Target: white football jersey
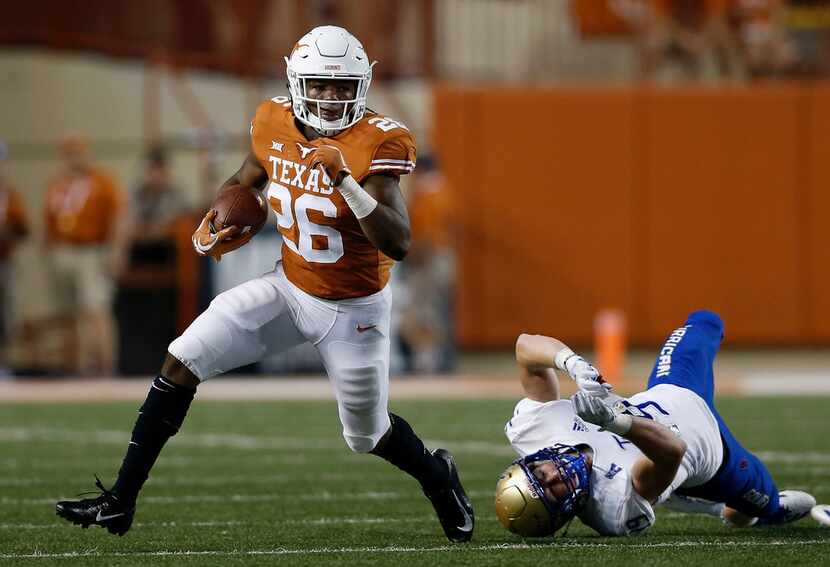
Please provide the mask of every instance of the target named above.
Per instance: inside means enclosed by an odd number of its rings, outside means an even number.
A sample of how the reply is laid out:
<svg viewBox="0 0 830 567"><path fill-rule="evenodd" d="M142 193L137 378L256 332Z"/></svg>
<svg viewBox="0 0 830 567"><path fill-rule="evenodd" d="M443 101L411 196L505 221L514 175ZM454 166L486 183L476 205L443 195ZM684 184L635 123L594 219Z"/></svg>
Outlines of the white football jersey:
<svg viewBox="0 0 830 567"><path fill-rule="evenodd" d="M513 416L504 428L513 449L522 457L558 443L570 445L585 444L593 448L593 463L591 471L591 498L579 518L602 535L631 535L643 532L654 523L655 516L652 504L635 492L631 478L632 465L644 455L631 441L585 422L575 415L571 401L567 399L543 403L525 398L517 404ZM696 486L708 481L717 471L723 458L723 448L717 422L703 399L690 390L667 384L662 384L626 399L619 398L619 403L628 407L629 413L658 421L679 435L687 443L687 451L672 485L658 498L656 504L664 502L676 488Z"/></svg>

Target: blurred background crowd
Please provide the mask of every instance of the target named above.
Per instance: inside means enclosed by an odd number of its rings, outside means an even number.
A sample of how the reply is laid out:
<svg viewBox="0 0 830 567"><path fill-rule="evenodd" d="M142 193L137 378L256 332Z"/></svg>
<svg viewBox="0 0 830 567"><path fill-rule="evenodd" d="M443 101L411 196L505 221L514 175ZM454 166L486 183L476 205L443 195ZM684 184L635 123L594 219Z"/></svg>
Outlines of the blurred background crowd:
<svg viewBox="0 0 830 567"><path fill-rule="evenodd" d="M695 158L697 146L682 160L694 173L705 169L715 190L702 192L701 215L737 200L753 234L788 231L762 219L790 214L775 203L757 203L742 190L725 197L718 188L763 179L792 206L793 223L800 222L816 192L800 197L802 188L824 178L798 159L821 146L826 132L799 134L820 104L807 103L830 73L830 1L816 0L175 0L44 2L6 5L0 27L0 242L0 374L113 376L156 372L167 345L219 292L269 269L279 254L278 233L266 228L248 245L215 264L192 253L189 236L221 183L235 171L248 149L248 125L258 101L286 93L283 56L306 30L321 24L343 25L358 37L377 64L369 105L406 123L419 141L418 168L403 184L413 228L413 249L395 273L395 372L440 373L454 370L458 348L508 347L517 330L549 331L542 318L572 330L574 341L591 342L594 321L629 319L632 340L644 343L665 331L657 286L648 284L664 264L628 258L663 236L638 227L660 208L645 192L620 210L613 198L684 172L653 170L663 119L669 129L693 128L712 106L725 104L722 116L755 112L698 139L744 147L755 131L743 125L760 119L776 129L762 132L757 150L724 164ZM797 257L798 284L768 323L745 313L752 308L733 299L741 290L712 294L713 307L733 308L740 340L750 344L827 343L830 331L813 321L818 283L813 256ZM621 232L590 237L563 221L571 193L586 194L601 226L606 218L624 223L623 254L615 247ZM276 373L320 370L314 350L302 347L243 371ZM768 258L745 262L745 281L762 282L748 298L761 308L765 288L784 290L787 262L772 276ZM587 258L607 287L567 283L569 265L554 254L560 247ZM624 154L621 164L586 160L579 174L546 173L528 179L527 169L564 169L571 144L585 153ZM558 322L556 306L535 304L534 295L579 288ZM619 184L608 199L591 195L594 165ZM551 147L551 162L504 153L504 145ZM701 102L685 125L660 109L691 98ZM574 124L549 118L569 110L576 97L581 113ZM777 119L780 104L793 104L790 118ZM525 187L535 183L550 200L539 200ZM542 216L541 224L524 230L524 217ZM797 235L779 245L804 250ZM628 265L620 269L608 268L607 254ZM811 146L791 149L791 140L811 139ZM615 113L593 124L590 118L598 111ZM779 141L779 146L764 147L765 135ZM556 137L562 123L570 138ZM548 247L545 234L562 243ZM729 253L715 263L732 263ZM503 205L518 200L518 210Z"/></svg>

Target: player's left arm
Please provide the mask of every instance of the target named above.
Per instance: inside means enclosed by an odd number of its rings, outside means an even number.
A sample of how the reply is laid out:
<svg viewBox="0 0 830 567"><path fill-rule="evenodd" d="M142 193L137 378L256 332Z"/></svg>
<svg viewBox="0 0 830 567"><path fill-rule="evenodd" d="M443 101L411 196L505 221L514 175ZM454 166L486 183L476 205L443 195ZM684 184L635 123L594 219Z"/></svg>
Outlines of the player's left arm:
<svg viewBox="0 0 830 567"><path fill-rule="evenodd" d="M607 405L599 398L580 391L572 397L575 413L586 422L592 423L627 439L643 452L644 456L634 463L631 473L634 488L639 495L653 503L671 484L675 478L687 448L686 443L665 426L653 420L629 415Z"/></svg>
<svg viewBox="0 0 830 567"><path fill-rule="evenodd" d="M601 397L607 397L611 389L596 368L558 339L542 335L523 334L517 338L515 349L516 360L521 372L520 378L526 397L543 403L559 399L559 384L555 370L566 372L577 384L579 388Z"/></svg>
<svg viewBox="0 0 830 567"><path fill-rule="evenodd" d="M342 154L339 149L331 145L322 145L316 151L311 167L322 167L332 181L332 185L339 191L358 220L364 233L371 243L382 252L395 260L400 261L407 255L410 243L410 223L405 203L399 187L398 178L395 174L375 174L366 178L362 186L353 178Z"/></svg>
<svg viewBox="0 0 830 567"><path fill-rule="evenodd" d="M397 261L403 260L409 250L411 239L410 222L405 202L401 193L397 176L381 174L377 174L369 177L365 180L362 187L378 204L368 216L359 219L362 230L371 243L385 254Z"/></svg>
<svg viewBox="0 0 830 567"><path fill-rule="evenodd" d="M556 338L539 335L522 334L518 337L515 347L515 357L520 370L520 379L525 396L529 399L544 403L560 399L559 383L555 368L555 361L557 354L568 347Z"/></svg>
<svg viewBox="0 0 830 567"><path fill-rule="evenodd" d="M687 448L686 443L665 426L655 421L633 416L631 429L624 437L632 442L643 452L644 456L636 461L632 467L631 476L635 491L650 502L655 503L660 496L673 482L677 474Z"/></svg>

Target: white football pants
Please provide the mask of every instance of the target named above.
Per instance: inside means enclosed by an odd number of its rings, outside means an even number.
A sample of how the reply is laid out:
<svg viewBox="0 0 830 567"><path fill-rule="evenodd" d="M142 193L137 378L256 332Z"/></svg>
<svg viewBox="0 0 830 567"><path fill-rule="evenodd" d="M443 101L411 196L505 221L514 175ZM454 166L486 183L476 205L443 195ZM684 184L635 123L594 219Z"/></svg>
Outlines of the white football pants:
<svg viewBox="0 0 830 567"><path fill-rule="evenodd" d="M274 271L239 285L218 295L206 310L169 347L168 351L202 381L232 369L256 362L267 356L285 351L306 341L311 342L320 354L336 396L344 439L354 452L370 452L390 427L387 408L390 347L391 292L388 286L379 292L365 297L335 301L322 299L305 293L287 280L280 262Z"/></svg>

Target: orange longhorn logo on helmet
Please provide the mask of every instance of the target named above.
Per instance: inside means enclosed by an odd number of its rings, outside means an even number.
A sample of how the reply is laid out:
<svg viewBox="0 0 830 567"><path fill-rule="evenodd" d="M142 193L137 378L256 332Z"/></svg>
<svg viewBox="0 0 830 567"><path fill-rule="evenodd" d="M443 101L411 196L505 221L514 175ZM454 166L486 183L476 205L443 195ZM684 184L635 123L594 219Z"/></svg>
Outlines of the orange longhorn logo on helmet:
<svg viewBox="0 0 830 567"><path fill-rule="evenodd" d="M291 53L291 56L293 56L294 52L301 47L308 47L310 46L306 44L302 44L298 42L293 46Z"/></svg>

